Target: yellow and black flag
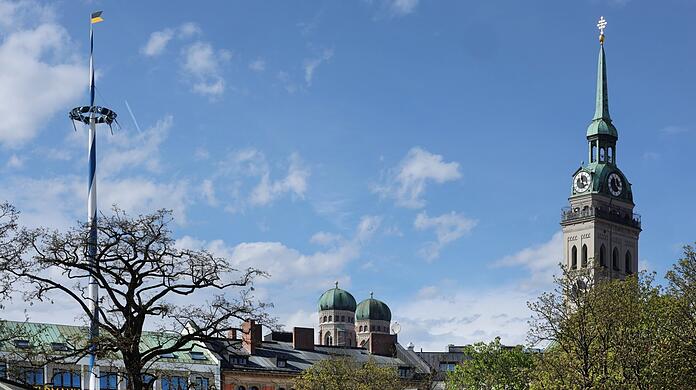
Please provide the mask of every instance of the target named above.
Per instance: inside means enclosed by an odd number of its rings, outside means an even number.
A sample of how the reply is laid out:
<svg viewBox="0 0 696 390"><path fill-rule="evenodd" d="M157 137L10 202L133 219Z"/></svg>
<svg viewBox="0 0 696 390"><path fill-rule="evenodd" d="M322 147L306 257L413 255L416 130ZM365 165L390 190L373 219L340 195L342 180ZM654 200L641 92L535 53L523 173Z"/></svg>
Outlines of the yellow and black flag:
<svg viewBox="0 0 696 390"><path fill-rule="evenodd" d="M96 11L91 14L91 24L93 24L101 22L104 20L101 16L102 15L102 11Z"/></svg>

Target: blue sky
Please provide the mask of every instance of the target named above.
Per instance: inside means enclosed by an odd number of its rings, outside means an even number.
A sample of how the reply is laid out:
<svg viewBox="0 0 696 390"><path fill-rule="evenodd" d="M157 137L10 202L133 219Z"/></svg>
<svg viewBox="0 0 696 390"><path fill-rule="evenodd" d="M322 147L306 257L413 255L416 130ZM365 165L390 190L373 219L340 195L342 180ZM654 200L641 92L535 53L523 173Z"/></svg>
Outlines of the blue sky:
<svg viewBox="0 0 696 390"><path fill-rule="evenodd" d="M0 196L18 206L27 225L68 226L86 214L86 132L74 131L65 114L74 106L87 103L88 16L92 10L103 9L105 22L96 26L97 103L117 110L122 129L99 131L99 203L102 210L115 203L134 213L165 207L175 210L175 233L182 243L227 256L238 266L258 266L272 275L257 288L259 298L276 303L273 312L285 325L315 325L316 299L337 280L360 301L371 293L388 303L402 328L400 340L429 350L501 336L506 343L524 342L527 312L525 302L547 288L561 258L560 209L567 204L572 174L586 156L585 129L593 114L598 47L596 22L601 14L608 20L606 49L611 113L620 135L616 160L633 185L636 211L644 216L640 247L640 266L662 274L678 258L681 246L696 239L696 212L693 207L696 128L693 106L696 99L695 0L668 0L658 3L626 0L524 1L337 0L309 2L144 2L0 2L0 165ZM66 303L56 302L61 309L32 308L31 319L71 321L75 314ZM8 315L20 318L25 307L15 302ZM140 131L128 113L126 100L138 121Z"/></svg>

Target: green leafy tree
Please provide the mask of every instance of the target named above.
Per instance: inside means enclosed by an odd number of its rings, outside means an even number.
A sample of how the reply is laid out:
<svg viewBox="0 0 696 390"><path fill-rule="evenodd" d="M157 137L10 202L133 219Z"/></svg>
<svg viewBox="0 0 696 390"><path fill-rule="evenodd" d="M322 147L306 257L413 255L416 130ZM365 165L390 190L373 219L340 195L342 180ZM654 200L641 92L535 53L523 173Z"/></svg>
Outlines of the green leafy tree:
<svg viewBox="0 0 696 390"><path fill-rule="evenodd" d="M294 386L295 390L397 390L405 388L398 375L396 367L379 365L372 360L362 363L346 357L333 357L316 363L295 380Z"/></svg>
<svg viewBox="0 0 696 390"><path fill-rule="evenodd" d="M530 373L534 365L534 356L529 352L525 351L522 346L509 347L503 346L500 342L500 337L487 344L482 342L464 347L464 353L469 357L463 363L455 367L454 371L448 373L446 385L448 390L472 389L483 389L494 390L499 389L520 390L529 388Z"/></svg>

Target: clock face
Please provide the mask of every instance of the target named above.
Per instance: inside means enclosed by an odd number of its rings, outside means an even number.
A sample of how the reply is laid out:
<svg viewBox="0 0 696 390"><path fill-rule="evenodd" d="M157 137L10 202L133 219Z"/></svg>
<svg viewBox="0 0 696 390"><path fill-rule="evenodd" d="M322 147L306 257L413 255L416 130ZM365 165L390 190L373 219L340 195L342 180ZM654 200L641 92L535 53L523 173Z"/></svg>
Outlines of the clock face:
<svg viewBox="0 0 696 390"><path fill-rule="evenodd" d="M574 188L576 193L581 193L586 191L590 188L591 178L590 174L584 171L580 171L575 177L573 183Z"/></svg>
<svg viewBox="0 0 696 390"><path fill-rule="evenodd" d="M623 182L620 176L616 173L611 173L608 178L608 185L610 193L614 196L618 196L622 194L623 188Z"/></svg>

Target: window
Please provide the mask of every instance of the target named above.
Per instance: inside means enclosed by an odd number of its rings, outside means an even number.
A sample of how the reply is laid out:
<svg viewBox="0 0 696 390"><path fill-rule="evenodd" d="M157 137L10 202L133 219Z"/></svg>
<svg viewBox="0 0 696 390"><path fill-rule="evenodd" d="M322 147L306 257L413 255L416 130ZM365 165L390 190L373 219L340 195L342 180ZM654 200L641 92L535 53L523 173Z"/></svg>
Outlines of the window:
<svg viewBox="0 0 696 390"><path fill-rule="evenodd" d="M100 390L118 390L118 377L117 373L109 372L104 372L106 373L101 373L100 378Z"/></svg>
<svg viewBox="0 0 696 390"><path fill-rule="evenodd" d="M399 367L398 371L400 379L401 378L406 378L410 377L410 372L411 370L407 367Z"/></svg>
<svg viewBox="0 0 696 390"><path fill-rule="evenodd" d="M252 390L258 390L260 389L256 386L253 386L249 389Z"/></svg>
<svg viewBox="0 0 696 390"><path fill-rule="evenodd" d="M187 378L179 376L173 376L171 377L166 377L162 379L162 390L188 390L188 382Z"/></svg>
<svg viewBox="0 0 696 390"><path fill-rule="evenodd" d="M612 265L614 270L619 270L619 258L618 249L616 248L614 248L612 255Z"/></svg>
<svg viewBox="0 0 696 390"><path fill-rule="evenodd" d="M230 356L230 363L234 365L246 365L248 361L246 357L238 356Z"/></svg>
<svg viewBox="0 0 696 390"><path fill-rule="evenodd" d="M142 377L143 384L150 388L151 388L155 381L156 377L150 374L143 374Z"/></svg>
<svg viewBox="0 0 696 390"><path fill-rule="evenodd" d="M631 255L629 251L627 251L625 255L625 272L628 274L632 274L631 263Z"/></svg>
<svg viewBox="0 0 696 390"><path fill-rule="evenodd" d="M440 371L444 371L449 372L454 371L457 364L456 362L441 362L439 365L439 367Z"/></svg>
<svg viewBox="0 0 696 390"><path fill-rule="evenodd" d="M577 269L577 247L575 246L572 247L571 262L571 269Z"/></svg>
<svg viewBox="0 0 696 390"><path fill-rule="evenodd" d="M195 387L196 390L208 390L209 388L209 379L204 377L196 377L194 381Z"/></svg>
<svg viewBox="0 0 696 390"><path fill-rule="evenodd" d="M51 343L52 349L55 351L67 351L69 350L68 346L64 343L57 343L53 342L55 343Z"/></svg>
<svg viewBox="0 0 696 390"><path fill-rule="evenodd" d="M20 380L30 385L43 385L44 383L43 368L29 368L21 370Z"/></svg>
<svg viewBox="0 0 696 390"><path fill-rule="evenodd" d="M285 359L277 359L276 365L280 368L285 368L287 365L287 360Z"/></svg>
<svg viewBox="0 0 696 390"><path fill-rule="evenodd" d="M327 332L325 336L325 341L324 345L332 345L332 340L331 333L329 332Z"/></svg>
<svg viewBox="0 0 696 390"><path fill-rule="evenodd" d="M160 358L175 359L176 359L176 355L175 354L170 352L171 353L165 353L160 355Z"/></svg>
<svg viewBox="0 0 696 390"><path fill-rule="evenodd" d="M199 351L192 351L191 350L190 355L193 360L207 360L203 352Z"/></svg>
<svg viewBox="0 0 696 390"><path fill-rule="evenodd" d="M605 247L602 243L600 250L600 255L599 253L600 261L600 266L605 267L606 267L605 252Z"/></svg>
<svg viewBox="0 0 696 390"><path fill-rule="evenodd" d="M81 388L81 380L80 373L68 370L54 369L53 374L52 381L53 387L76 388Z"/></svg>
<svg viewBox="0 0 696 390"><path fill-rule="evenodd" d="M7 365L4 363L0 363L0 378L7 378Z"/></svg>
<svg viewBox="0 0 696 390"><path fill-rule="evenodd" d="M243 386L238 386L236 390L245 390L247 389Z"/></svg>
<svg viewBox="0 0 696 390"><path fill-rule="evenodd" d="M613 162L613 148L609 147L611 148L608 148L608 162L611 163Z"/></svg>
<svg viewBox="0 0 696 390"><path fill-rule="evenodd" d="M587 247L584 243L582 247L581 262L581 266L582 268L586 268L587 266Z"/></svg>
<svg viewBox="0 0 696 390"><path fill-rule="evenodd" d="M345 316L341 316L340 319L341 322L345 322Z"/></svg>
<svg viewBox="0 0 696 390"><path fill-rule="evenodd" d="M28 340L15 340L14 343L15 347L24 349L29 348L30 345Z"/></svg>
<svg viewBox="0 0 696 390"><path fill-rule="evenodd" d="M323 318L323 322L327 322L327 316L324 316Z"/></svg>
<svg viewBox="0 0 696 390"><path fill-rule="evenodd" d="M332 322L332 317L330 314L328 317L328 321L331 322Z"/></svg>
<svg viewBox="0 0 696 390"><path fill-rule="evenodd" d="M592 145L591 152L591 162L596 162L597 160L597 147L594 145Z"/></svg>
<svg viewBox="0 0 696 390"><path fill-rule="evenodd" d="M600 162L605 162L605 148L600 148L599 158Z"/></svg>

